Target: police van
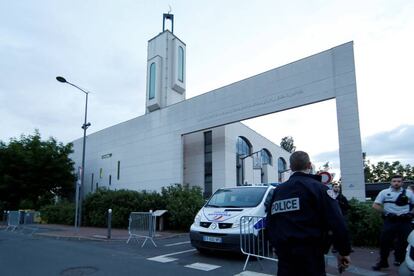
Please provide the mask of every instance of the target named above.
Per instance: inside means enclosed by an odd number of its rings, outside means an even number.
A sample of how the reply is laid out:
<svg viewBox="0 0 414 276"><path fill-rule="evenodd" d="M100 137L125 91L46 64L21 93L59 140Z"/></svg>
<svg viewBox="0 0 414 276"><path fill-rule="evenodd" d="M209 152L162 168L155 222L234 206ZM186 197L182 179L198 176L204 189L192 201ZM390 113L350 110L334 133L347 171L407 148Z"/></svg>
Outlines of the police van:
<svg viewBox="0 0 414 276"><path fill-rule="evenodd" d="M261 185L259 186L242 186L231 188L224 188L218 189L196 215L193 223L190 229L190 238L192 246L201 252L212 250L218 250L240 252L240 218L244 216L257 216L266 217L266 208L270 202L274 187L273 185L267 186Z"/></svg>

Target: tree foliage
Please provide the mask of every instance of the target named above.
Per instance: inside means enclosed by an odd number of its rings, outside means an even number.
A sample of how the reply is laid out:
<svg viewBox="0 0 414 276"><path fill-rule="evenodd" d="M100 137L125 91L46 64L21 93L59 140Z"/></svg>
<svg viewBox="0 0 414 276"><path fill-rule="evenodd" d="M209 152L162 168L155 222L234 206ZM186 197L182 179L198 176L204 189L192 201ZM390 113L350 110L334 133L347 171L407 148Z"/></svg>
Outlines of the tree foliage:
<svg viewBox="0 0 414 276"><path fill-rule="evenodd" d="M410 164L404 165L399 161L395 161L391 163L382 161L375 164L370 164L369 160L364 163L364 169L365 181L366 183L381 182L387 182L391 180L392 176L397 174L401 175L407 180L414 180L414 166L408 165Z"/></svg>
<svg viewBox="0 0 414 276"><path fill-rule="evenodd" d="M37 129L34 134L26 136L22 135L20 139L12 138L7 144L0 140L0 209L15 209L20 208L29 209L37 209L52 202L55 196L66 198L70 198L73 193L73 188L75 177L73 170L73 162L68 156L72 151L72 144L65 145L57 142L54 138L50 138L46 141L42 141L40 133Z"/></svg>
<svg viewBox="0 0 414 276"><path fill-rule="evenodd" d="M291 153L292 153L296 150L296 146L294 146L294 141L293 137L289 136L288 136L281 138L280 146L287 151Z"/></svg>

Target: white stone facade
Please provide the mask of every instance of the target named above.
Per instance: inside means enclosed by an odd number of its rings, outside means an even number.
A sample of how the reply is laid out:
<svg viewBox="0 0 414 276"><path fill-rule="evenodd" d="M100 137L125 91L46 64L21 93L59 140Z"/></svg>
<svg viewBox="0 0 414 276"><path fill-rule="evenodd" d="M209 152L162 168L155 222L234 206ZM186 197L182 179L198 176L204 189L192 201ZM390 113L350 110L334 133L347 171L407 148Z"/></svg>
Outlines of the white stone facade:
<svg viewBox="0 0 414 276"><path fill-rule="evenodd" d="M111 189L122 189L160 191L162 187L177 183L182 183L201 187L204 191L204 172L205 168L204 151L204 131L194 133L183 136L183 169L182 173L183 181L175 173L182 158L171 155L173 145L169 143L171 136L152 137L140 123L140 117L135 119L106 129L88 136L87 141L85 181L84 193L94 192L97 187L105 187ZM232 187L237 185L236 172L236 141L239 136L243 136L252 143L252 152L265 148L272 154L272 165L263 165L262 169L253 169L253 155L244 159L244 175L243 183L262 183L261 174L264 174L263 183L270 183L278 182L278 158L282 157L288 163L290 154L241 123L236 123L207 130L212 132L212 192L221 187ZM79 166L80 163L82 140L80 139L74 142L75 153L72 157ZM164 150L164 155L159 153Z"/></svg>

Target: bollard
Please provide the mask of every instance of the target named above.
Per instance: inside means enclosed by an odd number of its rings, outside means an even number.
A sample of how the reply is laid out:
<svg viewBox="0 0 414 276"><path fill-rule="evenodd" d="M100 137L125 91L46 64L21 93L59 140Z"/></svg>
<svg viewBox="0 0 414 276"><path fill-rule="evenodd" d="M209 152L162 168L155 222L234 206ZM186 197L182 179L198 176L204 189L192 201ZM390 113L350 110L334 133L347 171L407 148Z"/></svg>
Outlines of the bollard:
<svg viewBox="0 0 414 276"><path fill-rule="evenodd" d="M111 225L112 213L112 209L108 209L107 225L108 227L107 235L107 239L111 239Z"/></svg>

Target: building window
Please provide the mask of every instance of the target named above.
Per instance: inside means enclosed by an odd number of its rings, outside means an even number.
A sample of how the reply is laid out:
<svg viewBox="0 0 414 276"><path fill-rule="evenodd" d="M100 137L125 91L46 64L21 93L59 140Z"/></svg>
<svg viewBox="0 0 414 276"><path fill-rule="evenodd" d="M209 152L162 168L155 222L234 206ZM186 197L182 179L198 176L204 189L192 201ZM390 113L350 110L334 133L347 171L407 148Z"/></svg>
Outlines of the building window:
<svg viewBox="0 0 414 276"><path fill-rule="evenodd" d="M280 157L279 159L278 157L278 181L281 182L283 181L283 173L286 172L287 168L287 164L284 158Z"/></svg>
<svg viewBox="0 0 414 276"><path fill-rule="evenodd" d="M121 179L120 178L120 161L118 161L117 164L117 180Z"/></svg>
<svg viewBox="0 0 414 276"><path fill-rule="evenodd" d="M272 165L272 156L270 152L266 149L263 149L261 152L261 160L263 165Z"/></svg>
<svg viewBox="0 0 414 276"><path fill-rule="evenodd" d="M246 157L251 155L252 151L252 147L251 143L245 138L243 137L239 137L237 138L236 147L236 166L237 186L243 185L244 179L244 160Z"/></svg>
<svg viewBox="0 0 414 276"><path fill-rule="evenodd" d="M109 175L109 187L111 185L112 179L111 175Z"/></svg>
<svg viewBox="0 0 414 276"><path fill-rule="evenodd" d="M99 173L99 178L102 179L103 174L103 170L101 167Z"/></svg>
<svg viewBox="0 0 414 276"><path fill-rule="evenodd" d="M184 51L182 47L180 45L178 48L178 80L181 82L185 81L184 80Z"/></svg>
<svg viewBox="0 0 414 276"><path fill-rule="evenodd" d="M149 86L149 98L150 100L154 98L155 98L155 93L156 69L156 65L154 61L150 66Z"/></svg>
<svg viewBox="0 0 414 276"><path fill-rule="evenodd" d="M212 194L212 131L206 131L208 132L204 132L204 198L209 198Z"/></svg>

